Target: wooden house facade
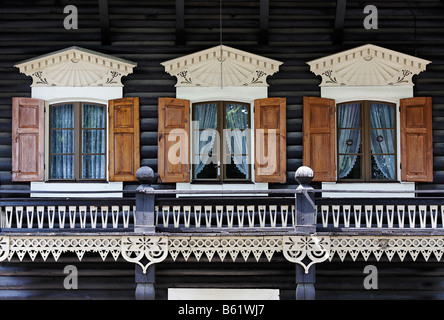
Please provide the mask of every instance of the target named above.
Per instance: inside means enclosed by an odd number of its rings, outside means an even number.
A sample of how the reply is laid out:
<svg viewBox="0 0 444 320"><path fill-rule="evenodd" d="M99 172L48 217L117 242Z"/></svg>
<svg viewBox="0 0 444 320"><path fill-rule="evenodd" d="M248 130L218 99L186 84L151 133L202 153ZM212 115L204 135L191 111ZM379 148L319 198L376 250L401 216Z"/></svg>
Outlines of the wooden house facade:
<svg viewBox="0 0 444 320"><path fill-rule="evenodd" d="M0 299L244 299L443 299L444 207L443 188L444 127L442 123L444 104L444 1L286 1L264 0L240 1L144 1L92 0L78 1L0 1L0 197ZM76 288L65 281L76 270Z"/></svg>

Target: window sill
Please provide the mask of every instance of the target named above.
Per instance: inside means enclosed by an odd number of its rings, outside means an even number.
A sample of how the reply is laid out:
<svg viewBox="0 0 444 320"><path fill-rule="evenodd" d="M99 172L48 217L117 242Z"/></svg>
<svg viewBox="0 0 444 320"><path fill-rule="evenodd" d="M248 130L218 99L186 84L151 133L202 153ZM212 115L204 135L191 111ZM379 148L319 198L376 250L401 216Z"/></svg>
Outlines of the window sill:
<svg viewBox="0 0 444 320"><path fill-rule="evenodd" d="M322 182L322 197L329 198L400 198L415 197L415 193L409 193L405 191L415 191L415 182L405 182L395 181L393 182ZM374 191L381 190L377 193L365 191ZM358 191L356 192L339 192L341 191ZM396 191L402 191L402 193L396 193ZM329 191L336 191L334 192L327 192Z"/></svg>
<svg viewBox="0 0 444 320"><path fill-rule="evenodd" d="M119 198L123 197L122 191L123 191L123 182L59 182L51 181L53 182L31 182L31 197L39 197L43 198L48 197L73 198L89 198L93 197L98 198ZM117 192L105 193L94 193L97 192L102 192L105 191L115 191ZM56 193L61 191L65 193ZM38 193L40 192L49 192L47 193ZM74 193L68 193L72 191Z"/></svg>
<svg viewBox="0 0 444 320"><path fill-rule="evenodd" d="M240 191L245 190L268 190L268 183L257 183L249 181L251 182L246 182L226 183L228 182L220 183L199 183L195 182L189 183L176 183L176 189L179 190L236 190ZM267 194L236 193L234 194L213 194L215 193L209 194L200 193L198 194L180 194L176 196L179 197L194 196L192 197L201 196L209 197L216 196L226 196L230 197L237 196L266 196Z"/></svg>

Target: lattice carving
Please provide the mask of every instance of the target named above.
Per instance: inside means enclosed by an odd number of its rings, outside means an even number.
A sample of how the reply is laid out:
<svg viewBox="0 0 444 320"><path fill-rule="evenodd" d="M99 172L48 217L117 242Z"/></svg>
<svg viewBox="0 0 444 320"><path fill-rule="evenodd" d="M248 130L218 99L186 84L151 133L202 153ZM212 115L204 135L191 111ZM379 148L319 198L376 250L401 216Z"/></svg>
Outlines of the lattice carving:
<svg viewBox="0 0 444 320"><path fill-rule="evenodd" d="M149 236L126 236L122 238L122 255L127 261L138 264L142 269L145 274L147 269L151 264L162 262L166 257L168 253L168 242L167 237ZM146 258L148 262L144 263L144 258Z"/></svg>
<svg viewBox="0 0 444 320"><path fill-rule="evenodd" d="M245 261L252 255L258 261L263 254L270 262L275 252L282 252L282 237L278 236L270 237L250 237L246 236L232 237L223 237L170 237L169 242L169 252L174 261L181 254L187 262L191 255L192 255L199 261L204 254L210 262L216 254L220 260L224 261L230 258L233 262L240 254Z"/></svg>
<svg viewBox="0 0 444 320"><path fill-rule="evenodd" d="M444 252L444 237L440 236L436 236L416 237L412 236L394 237L374 237L370 236L364 237L339 236L331 239L330 260L337 254L342 261L349 255L355 261L360 254L366 261L372 254L378 261L384 255L391 261L394 256L397 255L402 262L408 254L415 262L420 253L426 261L433 255L437 261L440 261Z"/></svg>
<svg viewBox="0 0 444 320"><path fill-rule="evenodd" d="M291 262L299 264L303 267L307 274L312 264L325 261L329 258L330 252L330 241L329 237L309 236L284 236L283 241L283 251L285 258Z"/></svg>

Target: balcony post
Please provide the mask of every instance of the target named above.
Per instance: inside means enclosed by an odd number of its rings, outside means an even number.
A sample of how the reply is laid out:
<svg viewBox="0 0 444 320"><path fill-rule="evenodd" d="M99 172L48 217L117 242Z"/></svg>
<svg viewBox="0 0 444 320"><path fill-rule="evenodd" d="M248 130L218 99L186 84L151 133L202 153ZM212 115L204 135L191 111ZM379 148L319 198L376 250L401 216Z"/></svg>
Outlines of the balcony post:
<svg viewBox="0 0 444 320"><path fill-rule="evenodd" d="M306 166L300 166L295 173L295 178L299 185L297 188L298 191L295 195L296 230L298 234L310 236L316 232L315 215L316 214L313 189L310 184L314 176L313 170ZM301 265L296 264L296 300L315 300L315 289L314 285L315 281L315 266L312 265L307 274Z"/></svg>
<svg viewBox="0 0 444 320"><path fill-rule="evenodd" d="M155 201L155 194L148 194L145 192L154 189L150 186L155 180L155 175L153 169L146 166L138 169L135 176L141 185L137 189L138 193L136 195L136 207L134 231L135 234L155 234L155 213L154 209ZM136 287L135 296L136 300L155 300L155 290L154 286L155 280L155 264L149 266L145 274L139 265L135 265L135 279Z"/></svg>

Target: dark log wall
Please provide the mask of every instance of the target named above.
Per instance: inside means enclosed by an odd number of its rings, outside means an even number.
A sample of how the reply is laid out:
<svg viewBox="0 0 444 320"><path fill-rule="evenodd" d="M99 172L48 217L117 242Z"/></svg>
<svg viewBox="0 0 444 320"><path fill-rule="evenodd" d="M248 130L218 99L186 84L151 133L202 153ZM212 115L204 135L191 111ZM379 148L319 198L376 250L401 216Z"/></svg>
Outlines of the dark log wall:
<svg viewBox="0 0 444 320"><path fill-rule="evenodd" d="M183 45L176 45L176 20L175 1L137 1L109 0L110 45L103 45L100 23L98 1L50 0L27 1L23 0L2 0L0 7L0 189L28 189L28 184L11 183L11 98L15 96L29 97L31 80L12 66L17 62L74 45L121 57L139 63L133 74L123 79L125 96L140 96L141 140L141 164L150 166L157 171L157 97L162 96L175 96L175 79L165 73L160 62L211 47L219 44L219 0L207 1L185 1L185 25ZM368 43L378 45L432 61L426 71L415 77L415 95L433 97L434 183L418 185L424 189L444 189L444 4L437 0L347 1L342 43L333 44L333 33L337 1L270 1L268 43L259 43L265 36L259 34L260 1L223 0L223 44L285 62L278 73L269 78L269 96L287 97L287 184L273 186L294 188L294 172L302 163L302 96L319 96L320 79L310 72L307 61ZM56 298L73 297L80 298L133 297L134 283L134 266L130 264L85 260L86 276L89 288L65 293L60 289L63 267L72 260L56 263L5 263L0 265L0 298ZM385 298L442 298L443 265L435 263L417 263L382 264L381 289L376 293L363 290L361 278L364 264L335 262L319 265L317 278L318 298L333 298L377 297ZM289 299L294 297L294 266L278 259L274 263L242 264L166 263L158 267L159 298L166 298L167 286L250 286L282 289L282 298ZM379 16L379 30L365 30L363 7L368 4L377 5ZM65 5L76 5L79 15L79 30L65 30L63 26ZM134 184L128 184L126 188L135 188Z"/></svg>

